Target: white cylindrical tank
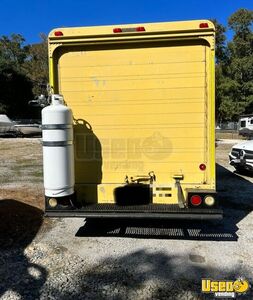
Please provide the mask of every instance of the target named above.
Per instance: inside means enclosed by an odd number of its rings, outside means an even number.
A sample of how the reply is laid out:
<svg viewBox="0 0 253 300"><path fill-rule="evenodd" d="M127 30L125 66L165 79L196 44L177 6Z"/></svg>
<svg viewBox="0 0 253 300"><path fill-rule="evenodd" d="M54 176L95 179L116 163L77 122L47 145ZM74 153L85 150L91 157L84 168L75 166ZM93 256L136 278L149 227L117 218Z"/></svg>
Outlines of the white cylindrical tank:
<svg viewBox="0 0 253 300"><path fill-rule="evenodd" d="M54 94L52 97L51 105L46 107L42 111L42 129L43 151L43 170L45 194L46 197L64 197L74 194L74 185L75 181L74 176L74 161L73 138L73 118L71 109L64 105L63 96Z"/></svg>

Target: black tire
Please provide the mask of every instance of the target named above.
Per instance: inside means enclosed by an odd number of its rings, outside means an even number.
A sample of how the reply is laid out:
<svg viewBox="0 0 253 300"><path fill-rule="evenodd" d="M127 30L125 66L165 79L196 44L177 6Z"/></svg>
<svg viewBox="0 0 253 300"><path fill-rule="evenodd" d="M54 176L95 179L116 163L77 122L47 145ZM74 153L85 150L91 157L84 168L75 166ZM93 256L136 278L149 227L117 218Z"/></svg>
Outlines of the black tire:
<svg viewBox="0 0 253 300"><path fill-rule="evenodd" d="M237 173L243 174L248 171L244 168L239 166L234 166L236 170Z"/></svg>

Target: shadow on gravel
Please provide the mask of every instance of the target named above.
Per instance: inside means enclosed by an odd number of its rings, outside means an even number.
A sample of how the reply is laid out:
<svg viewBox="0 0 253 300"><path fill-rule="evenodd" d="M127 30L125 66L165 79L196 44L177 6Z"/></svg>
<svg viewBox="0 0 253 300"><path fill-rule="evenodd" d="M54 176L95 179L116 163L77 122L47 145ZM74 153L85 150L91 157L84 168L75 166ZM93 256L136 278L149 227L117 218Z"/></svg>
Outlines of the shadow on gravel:
<svg viewBox="0 0 253 300"><path fill-rule="evenodd" d="M228 229L221 223L205 222L174 220L162 220L152 219L140 220L126 219L122 220L108 219L100 220L102 219L87 219L83 227L81 227L75 235L79 237L92 236L110 236L153 239L171 239L194 240L233 241L238 240L234 230L232 230L230 225Z"/></svg>
<svg viewBox="0 0 253 300"><path fill-rule="evenodd" d="M171 239L194 240L229 241L237 241L238 237L236 233L238 229L237 224L253 210L253 184L247 180L233 173L221 166L217 164L217 184L218 198L224 211L224 219L218 222L202 221L162 220L138 220L128 219L122 220L116 219L87 219L83 227L81 227L75 235L80 237L89 236L116 236L142 238Z"/></svg>
<svg viewBox="0 0 253 300"><path fill-rule="evenodd" d="M34 299L39 298L39 292L47 277L47 271L42 267L36 264L31 263L25 255L24 250L32 241L41 227L43 219L43 212L39 209L21 202L11 199L0 200L0 298L6 292L11 290L17 294L22 299Z"/></svg>
<svg viewBox="0 0 253 300"><path fill-rule="evenodd" d="M253 172L251 171L246 170L242 170L238 171L240 170L235 170L234 173L235 174L246 176L252 178L253 178Z"/></svg>
<svg viewBox="0 0 253 300"><path fill-rule="evenodd" d="M163 252L157 252L153 253L144 250L140 250L127 255L117 258L110 257L105 259L86 271L75 274L75 289L71 289L65 288L65 292L59 291L51 291L51 297L54 299L113 299L121 300L128 299L156 299L187 300L214 299L214 294L201 294L201 278L212 278L215 280L230 280L234 281L240 276L244 276L247 280L251 280L252 276L243 268L239 264L234 271L223 270L222 266L218 269L212 267L206 262L204 257L197 259L198 255L191 254L183 256L181 255L168 256ZM252 299L253 294L252 291L240 298L247 300Z"/></svg>
<svg viewBox="0 0 253 300"><path fill-rule="evenodd" d="M221 205L224 211L224 226L229 227L232 231L233 227L235 231L238 229L237 224L249 214L253 209L253 183L241 176L236 172L232 172L220 165L217 165L217 186L218 198ZM243 174L245 175L249 173Z"/></svg>

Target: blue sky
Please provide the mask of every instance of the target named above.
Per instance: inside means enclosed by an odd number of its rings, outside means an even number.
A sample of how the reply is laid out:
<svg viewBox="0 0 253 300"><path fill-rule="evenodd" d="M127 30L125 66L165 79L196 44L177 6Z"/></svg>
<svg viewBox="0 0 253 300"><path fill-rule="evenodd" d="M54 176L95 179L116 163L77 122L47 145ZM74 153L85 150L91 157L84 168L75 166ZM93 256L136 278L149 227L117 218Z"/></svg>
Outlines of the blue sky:
<svg viewBox="0 0 253 300"><path fill-rule="evenodd" d="M226 24L228 17L239 8L253 9L253 0L173 0L92 0L63 0L59 1L53 0L22 0L0 0L0 35L9 35L12 33L19 33L23 35L28 43L35 43L40 41L39 36L41 32L48 34L51 29L58 27L100 25L119 24L170 21L198 19L206 19L215 18L221 23ZM231 37L231 33L227 35Z"/></svg>

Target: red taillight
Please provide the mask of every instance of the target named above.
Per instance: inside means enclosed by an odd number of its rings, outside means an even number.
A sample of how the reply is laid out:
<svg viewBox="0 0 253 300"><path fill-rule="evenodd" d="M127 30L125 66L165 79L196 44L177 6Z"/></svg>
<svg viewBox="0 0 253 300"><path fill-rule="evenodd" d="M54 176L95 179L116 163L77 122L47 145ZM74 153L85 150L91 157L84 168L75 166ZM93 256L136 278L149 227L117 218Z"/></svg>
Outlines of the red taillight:
<svg viewBox="0 0 253 300"><path fill-rule="evenodd" d="M202 200L200 196L198 195L193 195L192 197L191 195L190 201L193 206L199 206L202 202Z"/></svg>
<svg viewBox="0 0 253 300"><path fill-rule="evenodd" d="M205 171L206 169L206 165L205 164L201 164L200 163L199 168L201 171Z"/></svg>
<svg viewBox="0 0 253 300"><path fill-rule="evenodd" d="M120 28L114 28L113 31L114 33L118 33L122 32L122 29Z"/></svg>
<svg viewBox="0 0 253 300"><path fill-rule="evenodd" d="M63 36L63 32L61 31L55 31L54 34L56 36Z"/></svg>
<svg viewBox="0 0 253 300"><path fill-rule="evenodd" d="M209 27L208 23L200 23L199 26L199 28L209 28Z"/></svg>
<svg viewBox="0 0 253 300"><path fill-rule="evenodd" d="M138 27L137 26L136 31L140 32L141 31L145 31L145 28L143 27Z"/></svg>

